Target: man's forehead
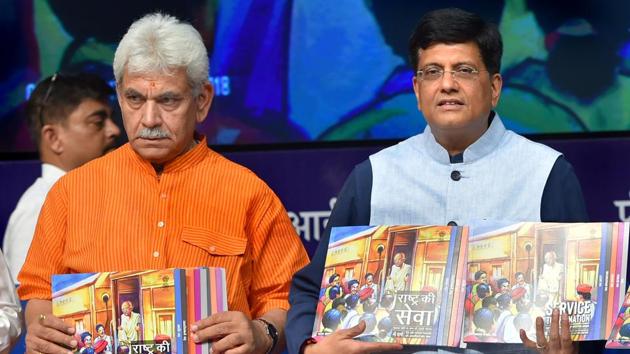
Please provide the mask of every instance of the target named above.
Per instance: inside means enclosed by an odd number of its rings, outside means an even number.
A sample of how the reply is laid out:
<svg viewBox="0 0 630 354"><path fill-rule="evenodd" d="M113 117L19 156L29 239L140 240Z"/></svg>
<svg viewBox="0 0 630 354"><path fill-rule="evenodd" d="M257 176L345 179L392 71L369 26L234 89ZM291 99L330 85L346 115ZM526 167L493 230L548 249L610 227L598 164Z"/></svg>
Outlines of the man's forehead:
<svg viewBox="0 0 630 354"><path fill-rule="evenodd" d="M78 123L82 121L91 117L98 116L111 117L113 110L111 106L108 102L105 102L91 98L88 98L81 101L67 116L68 117L67 121L69 122Z"/></svg>
<svg viewBox="0 0 630 354"><path fill-rule="evenodd" d="M435 43L424 49L420 49L418 52L418 58L420 63L439 61L443 61L444 63L467 62L473 61L475 62L482 61L482 58L480 50L478 46L475 42L466 42L462 43Z"/></svg>
<svg viewBox="0 0 630 354"><path fill-rule="evenodd" d="M186 72L182 70L175 70L168 73L130 73L126 71L123 75L121 87L123 91L132 89L141 92L146 90L173 91L184 91L190 88L189 87Z"/></svg>

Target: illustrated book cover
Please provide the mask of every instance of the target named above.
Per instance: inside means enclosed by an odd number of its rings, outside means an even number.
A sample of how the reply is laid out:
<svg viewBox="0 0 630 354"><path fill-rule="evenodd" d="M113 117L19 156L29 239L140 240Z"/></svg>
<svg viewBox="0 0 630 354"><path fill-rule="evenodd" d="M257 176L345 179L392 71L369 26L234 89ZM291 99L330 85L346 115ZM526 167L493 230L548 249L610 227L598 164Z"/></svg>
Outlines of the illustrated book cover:
<svg viewBox="0 0 630 354"><path fill-rule="evenodd" d="M458 346L461 338L462 311L456 311L463 306L467 236L467 228L444 226L356 226L352 227L334 227L331 233L313 332L314 337L329 335L337 330L352 327L365 320L366 330L357 339L369 341L396 342L406 345L433 345Z"/></svg>
<svg viewBox="0 0 630 354"><path fill-rule="evenodd" d="M54 275L52 279L52 296L53 314L75 328L79 347L77 352L90 354L95 353L151 353L204 354L210 352L210 343L198 344L187 339L191 336L189 330L191 324L216 312L227 311L227 294L224 268L195 268L70 274Z"/></svg>
<svg viewBox="0 0 630 354"><path fill-rule="evenodd" d="M612 331L606 344L606 348L613 349L630 349L630 286L626 293L617 316L614 323Z"/></svg>
<svg viewBox="0 0 630 354"><path fill-rule="evenodd" d="M543 223L539 222L509 223L480 222L469 226L469 233L465 304L464 309L464 342L495 342L520 343L519 330L524 329L530 338L535 338L535 318L542 317L545 322L545 331L549 331L552 311L556 308L568 314L573 341L608 339L624 297L628 248L628 225L623 223Z"/></svg>

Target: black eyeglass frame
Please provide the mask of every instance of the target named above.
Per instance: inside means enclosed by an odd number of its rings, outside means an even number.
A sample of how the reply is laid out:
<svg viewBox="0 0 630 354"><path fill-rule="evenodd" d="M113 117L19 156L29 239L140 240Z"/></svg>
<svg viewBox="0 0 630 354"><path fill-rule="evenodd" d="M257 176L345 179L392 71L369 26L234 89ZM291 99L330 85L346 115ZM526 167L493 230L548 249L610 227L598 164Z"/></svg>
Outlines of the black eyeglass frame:
<svg viewBox="0 0 630 354"><path fill-rule="evenodd" d="M58 79L59 75L60 74L56 73L51 77L50 83L42 100L39 106L39 114L38 114L40 125L40 129L45 125L43 113L44 113L44 109L51 94L54 86L55 81Z"/></svg>

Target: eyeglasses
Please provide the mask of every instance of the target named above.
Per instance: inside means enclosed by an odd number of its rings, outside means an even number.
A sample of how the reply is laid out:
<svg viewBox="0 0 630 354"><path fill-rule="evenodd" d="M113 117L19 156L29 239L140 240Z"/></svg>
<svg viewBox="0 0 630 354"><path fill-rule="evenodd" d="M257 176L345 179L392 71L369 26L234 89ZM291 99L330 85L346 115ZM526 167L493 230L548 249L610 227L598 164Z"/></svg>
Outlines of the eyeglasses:
<svg viewBox="0 0 630 354"><path fill-rule="evenodd" d="M52 76L46 92L40 104L39 111L39 115L38 113L40 123L42 128L44 125L44 117L43 115L44 109L51 94L54 86L54 84L60 74L56 73Z"/></svg>
<svg viewBox="0 0 630 354"><path fill-rule="evenodd" d="M442 79L445 73L446 72L451 74L454 80L460 81L462 82L467 81L471 81L477 78L477 77L481 71L476 69L472 67L463 65L454 70L444 70L443 68L436 66L429 66L417 71L416 74L419 80L424 81L431 82L436 81Z"/></svg>

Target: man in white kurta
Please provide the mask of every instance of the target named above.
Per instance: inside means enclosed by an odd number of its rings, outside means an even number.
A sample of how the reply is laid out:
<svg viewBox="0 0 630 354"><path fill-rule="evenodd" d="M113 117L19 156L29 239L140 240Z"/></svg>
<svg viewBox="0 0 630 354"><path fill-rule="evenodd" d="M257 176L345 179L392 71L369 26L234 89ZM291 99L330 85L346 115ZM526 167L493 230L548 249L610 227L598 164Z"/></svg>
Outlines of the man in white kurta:
<svg viewBox="0 0 630 354"><path fill-rule="evenodd" d="M42 164L42 175L26 191L21 197L10 217L4 237L3 249L14 283L18 284L17 277L23 265L32 241L39 214L48 192L57 180L67 172L93 159L101 156L114 147L115 139L121 132L112 119L112 110L109 103L109 98L114 92L105 81L98 77L90 74L65 75L56 74L39 82L26 104L26 117L32 140L37 146Z"/></svg>
<svg viewBox="0 0 630 354"><path fill-rule="evenodd" d="M15 342L20 335L22 330L21 311L21 307L19 303L13 282L9 274L2 252L0 252L0 354L8 353L11 344Z"/></svg>

